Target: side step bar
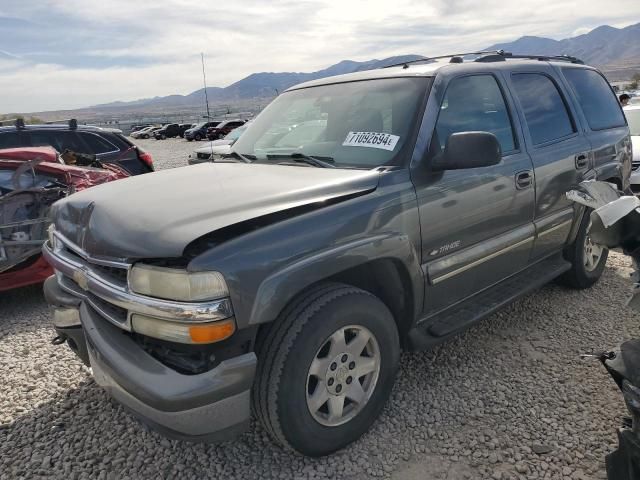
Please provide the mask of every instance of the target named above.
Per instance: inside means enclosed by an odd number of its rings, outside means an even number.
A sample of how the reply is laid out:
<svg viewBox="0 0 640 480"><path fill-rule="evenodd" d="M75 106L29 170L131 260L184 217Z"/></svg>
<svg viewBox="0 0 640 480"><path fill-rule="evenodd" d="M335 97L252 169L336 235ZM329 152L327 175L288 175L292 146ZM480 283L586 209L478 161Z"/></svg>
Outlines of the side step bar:
<svg viewBox="0 0 640 480"><path fill-rule="evenodd" d="M560 253L541 261L532 266L454 306L445 311L426 318L409 332L409 339L413 347L418 350L430 347L452 334L466 328L512 302L518 298L546 284L571 268L571 264L563 258Z"/></svg>

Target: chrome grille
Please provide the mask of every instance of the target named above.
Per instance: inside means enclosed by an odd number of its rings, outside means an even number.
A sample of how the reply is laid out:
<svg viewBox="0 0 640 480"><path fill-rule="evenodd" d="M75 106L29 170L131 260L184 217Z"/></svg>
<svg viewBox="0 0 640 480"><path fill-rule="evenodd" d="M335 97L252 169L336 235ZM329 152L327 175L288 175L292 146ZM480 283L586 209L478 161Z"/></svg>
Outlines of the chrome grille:
<svg viewBox="0 0 640 480"><path fill-rule="evenodd" d="M180 302L141 295L129 290L127 276L132 265L119 259L113 260L102 257L93 257L55 230L50 233L51 240L43 246L43 255L55 270L59 285L69 293L80 298L107 320L125 330L131 330L131 317L134 313L155 318L181 322L207 322L221 320L234 316L229 297L200 302Z"/></svg>
<svg viewBox="0 0 640 480"><path fill-rule="evenodd" d="M87 290L86 285L82 285L78 282L89 273L104 282L122 289L126 289L129 265L102 259L93 259L71 242L63 238L59 235L55 235L53 249L57 255L72 261L79 267L71 274L56 271L59 285L69 293L83 298L95 311L108 320L124 328L129 329L128 310L113 304Z"/></svg>

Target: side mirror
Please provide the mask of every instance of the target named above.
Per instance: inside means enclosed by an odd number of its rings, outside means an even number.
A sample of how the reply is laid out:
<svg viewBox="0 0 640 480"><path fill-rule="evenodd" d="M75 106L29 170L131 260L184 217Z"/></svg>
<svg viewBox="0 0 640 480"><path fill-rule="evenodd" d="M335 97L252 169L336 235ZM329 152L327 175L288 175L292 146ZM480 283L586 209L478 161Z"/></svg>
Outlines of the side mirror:
<svg viewBox="0 0 640 480"><path fill-rule="evenodd" d="M475 168L496 165L501 161L502 154L500 145L496 136L490 132L478 131L468 131L464 132L453 133L448 137L444 151L432 159L432 169L437 171L444 170L451 170Z"/></svg>

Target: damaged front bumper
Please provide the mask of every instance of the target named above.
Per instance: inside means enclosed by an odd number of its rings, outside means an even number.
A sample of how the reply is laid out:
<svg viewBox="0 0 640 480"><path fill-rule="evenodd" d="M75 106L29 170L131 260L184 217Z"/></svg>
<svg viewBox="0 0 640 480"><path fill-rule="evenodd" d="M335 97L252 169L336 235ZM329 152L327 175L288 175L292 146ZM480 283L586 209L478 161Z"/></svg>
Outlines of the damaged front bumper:
<svg viewBox="0 0 640 480"><path fill-rule="evenodd" d="M45 297L54 310L54 327L58 335L55 341L59 343L66 342L91 369L96 382L144 423L170 437L186 440L215 442L229 439L247 428L250 416L250 395L257 360L255 354L247 348L222 355L213 368L192 372L181 371L148 350L131 331L129 317L133 311L166 318L223 318L233 314L228 304L206 305L164 301L147 298L145 302L137 302L137 295L128 291L126 284L117 280L118 275L110 276L81 251L73 251L67 243L54 249L47 243L42 251L57 273L45 282Z"/></svg>
<svg viewBox="0 0 640 480"><path fill-rule="evenodd" d="M63 338L85 363L91 366L95 381L113 397L144 423L170 437L184 440L214 442L228 440L248 428L250 414L250 391L255 373L256 359L253 351L224 361L210 371L195 375L182 374L161 363L146 352L120 329L104 319L88 305L62 290L53 276L45 282L45 293L47 300L54 308L54 325L59 338ZM73 311L77 312L77 323L73 322Z"/></svg>

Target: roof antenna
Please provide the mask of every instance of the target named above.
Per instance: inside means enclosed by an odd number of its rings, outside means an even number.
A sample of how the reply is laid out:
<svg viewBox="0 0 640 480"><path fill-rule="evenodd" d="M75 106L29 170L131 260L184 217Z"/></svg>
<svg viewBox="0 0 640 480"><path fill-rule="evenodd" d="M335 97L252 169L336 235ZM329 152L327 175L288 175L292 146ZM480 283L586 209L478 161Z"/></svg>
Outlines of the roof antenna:
<svg viewBox="0 0 640 480"><path fill-rule="evenodd" d="M203 76L204 90L205 94L205 98L207 113L207 119L210 120L210 113L208 99L207 87L206 82L206 78L204 62L204 56L202 52L201 53L202 68Z"/></svg>

